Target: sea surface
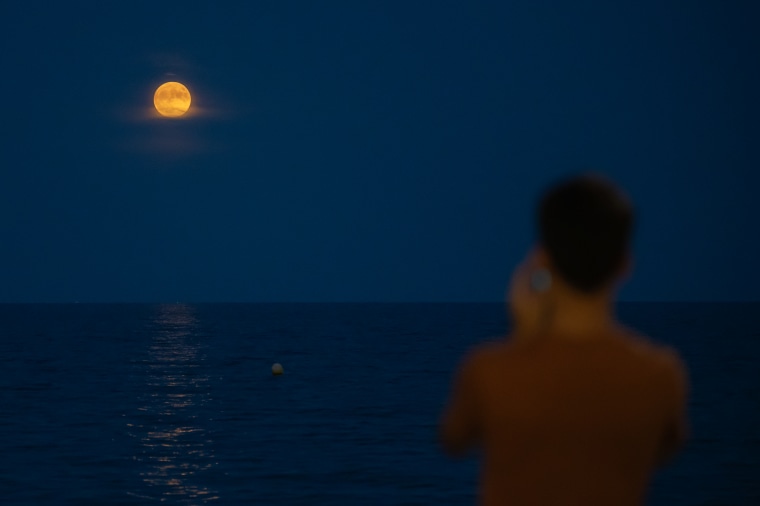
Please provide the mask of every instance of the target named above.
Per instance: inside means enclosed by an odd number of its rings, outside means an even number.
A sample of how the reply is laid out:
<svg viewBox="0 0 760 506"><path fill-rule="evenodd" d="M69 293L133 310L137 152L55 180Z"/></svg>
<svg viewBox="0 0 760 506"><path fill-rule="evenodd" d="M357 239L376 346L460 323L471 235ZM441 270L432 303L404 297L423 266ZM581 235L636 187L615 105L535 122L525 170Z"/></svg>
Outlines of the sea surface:
<svg viewBox="0 0 760 506"><path fill-rule="evenodd" d="M478 463L475 455L460 461L444 457L436 443L436 429L454 369L470 346L505 334L510 326L502 304L302 304L32 305L0 305L0 504L135 505L141 504L414 505L475 505ZM691 382L690 412L693 438L678 458L654 477L648 505L760 505L760 304L622 303L617 311L622 322L678 349L689 367ZM278 361L285 373L274 378L270 367Z"/></svg>

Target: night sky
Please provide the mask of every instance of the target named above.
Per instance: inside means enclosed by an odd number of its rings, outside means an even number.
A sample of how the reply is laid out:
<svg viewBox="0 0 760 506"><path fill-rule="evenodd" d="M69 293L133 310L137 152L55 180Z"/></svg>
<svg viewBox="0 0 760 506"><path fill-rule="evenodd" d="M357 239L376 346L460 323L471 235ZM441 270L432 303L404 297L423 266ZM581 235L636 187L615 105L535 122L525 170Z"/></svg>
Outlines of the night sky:
<svg viewBox="0 0 760 506"><path fill-rule="evenodd" d="M557 177L590 167L608 175L625 187L637 206L636 273L620 294L623 300L760 300L759 163L759 2L718 1L412 2L301 2L3 2L0 11L0 89L3 99L0 145L0 302L328 302L501 301L512 270L533 242L536 198ZM182 81L191 91L194 105L184 119L158 119L152 104L154 89L164 81Z"/></svg>

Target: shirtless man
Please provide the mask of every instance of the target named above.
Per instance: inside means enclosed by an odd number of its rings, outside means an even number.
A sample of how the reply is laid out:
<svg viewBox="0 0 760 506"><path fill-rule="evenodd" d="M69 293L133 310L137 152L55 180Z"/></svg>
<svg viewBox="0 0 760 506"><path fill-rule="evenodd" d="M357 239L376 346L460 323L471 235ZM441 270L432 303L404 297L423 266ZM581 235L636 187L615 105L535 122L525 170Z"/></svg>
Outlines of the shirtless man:
<svg viewBox="0 0 760 506"><path fill-rule="evenodd" d="M612 184L599 176L587 175L568 179L548 190L538 209L539 241L514 274L508 295L514 330L507 340L478 347L465 358L454 379L452 395L439 427L443 449L457 457L472 447L481 447L483 458L480 486L481 505L606 505L623 506L644 504L651 474L680 448L687 435L686 403L688 382L685 367L675 350L656 344L617 323L613 313L616 288L631 270L630 238L633 226L633 210L625 197Z"/></svg>

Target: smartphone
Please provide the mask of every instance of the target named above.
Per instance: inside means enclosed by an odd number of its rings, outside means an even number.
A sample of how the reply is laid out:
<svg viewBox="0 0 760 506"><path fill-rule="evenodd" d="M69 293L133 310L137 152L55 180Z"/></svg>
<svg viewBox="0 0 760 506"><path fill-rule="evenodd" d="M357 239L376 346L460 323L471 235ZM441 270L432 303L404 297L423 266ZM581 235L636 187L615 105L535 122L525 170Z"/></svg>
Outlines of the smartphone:
<svg viewBox="0 0 760 506"><path fill-rule="evenodd" d="M530 278L530 283L531 289L535 292L541 293L547 291L551 285L552 280L551 275L547 269L539 269L532 272Z"/></svg>

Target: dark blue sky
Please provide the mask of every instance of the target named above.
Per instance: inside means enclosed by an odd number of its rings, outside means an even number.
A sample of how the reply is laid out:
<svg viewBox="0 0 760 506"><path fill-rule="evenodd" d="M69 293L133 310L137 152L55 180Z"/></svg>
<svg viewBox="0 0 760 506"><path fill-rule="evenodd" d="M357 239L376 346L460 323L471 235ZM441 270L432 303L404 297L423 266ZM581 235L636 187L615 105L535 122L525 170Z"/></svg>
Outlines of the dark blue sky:
<svg viewBox="0 0 760 506"><path fill-rule="evenodd" d="M55 7L27 2L4 2L0 10L2 118L0 150L0 302L257 301L500 301L511 271L533 241L534 206L540 191L557 177L587 166L604 172L626 187L639 209L635 276L621 294L625 300L760 300L758 171L759 3L750 1L398 2L183 2L59 2ZM185 83L193 95L194 114L183 120L159 120L151 114L154 87L169 79Z"/></svg>

